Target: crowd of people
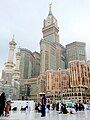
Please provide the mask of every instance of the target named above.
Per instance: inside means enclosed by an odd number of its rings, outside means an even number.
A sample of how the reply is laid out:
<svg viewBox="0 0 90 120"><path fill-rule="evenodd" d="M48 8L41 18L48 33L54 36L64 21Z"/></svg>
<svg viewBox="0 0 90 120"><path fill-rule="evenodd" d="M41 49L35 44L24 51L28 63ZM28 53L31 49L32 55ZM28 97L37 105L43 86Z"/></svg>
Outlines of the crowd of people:
<svg viewBox="0 0 90 120"><path fill-rule="evenodd" d="M3 92L0 96L0 116L8 116L9 114L10 109L11 111L11 100L7 98L6 97L5 93Z"/></svg>
<svg viewBox="0 0 90 120"><path fill-rule="evenodd" d="M74 106L71 107L70 110L68 110L67 105L64 103L60 102L54 103L56 102L52 103L51 101L51 104L49 100L46 104L46 100L45 93L42 97L41 102L36 105L35 109L37 112L41 112L41 117L44 117L46 112L50 110L54 110L59 111L59 114L64 113L62 114L67 114L68 113L73 114L78 111L84 111L84 105L83 104L79 102L80 103L75 103Z"/></svg>
<svg viewBox="0 0 90 120"><path fill-rule="evenodd" d="M54 110L59 111L60 115L61 113L66 114L68 113L73 114L73 112L71 108L69 112L67 106L65 103L60 102L54 103L56 102L51 102L46 100L45 94L43 94L41 100L38 104L35 105L35 109L36 111L41 113L41 117L45 117L47 110L49 113L49 110ZM6 97L5 93L3 92L0 96L0 116L8 116L9 114L10 109L11 111L11 100L7 98ZM84 105L80 103L75 103L73 107L77 113L77 111L79 111L83 110L84 112ZM25 110L29 107L27 105L24 109L23 106L21 106L21 110ZM12 111L14 109L13 107ZM16 107L15 110L17 110Z"/></svg>

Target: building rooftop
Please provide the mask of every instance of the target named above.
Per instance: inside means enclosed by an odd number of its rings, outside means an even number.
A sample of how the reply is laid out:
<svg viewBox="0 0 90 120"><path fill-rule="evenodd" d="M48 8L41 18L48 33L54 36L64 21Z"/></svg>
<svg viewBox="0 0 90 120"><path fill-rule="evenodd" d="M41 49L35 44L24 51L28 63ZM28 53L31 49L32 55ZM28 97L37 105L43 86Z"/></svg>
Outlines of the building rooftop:
<svg viewBox="0 0 90 120"><path fill-rule="evenodd" d="M74 41L74 42L67 44L66 47L71 46L77 44L86 45L86 43L77 41Z"/></svg>

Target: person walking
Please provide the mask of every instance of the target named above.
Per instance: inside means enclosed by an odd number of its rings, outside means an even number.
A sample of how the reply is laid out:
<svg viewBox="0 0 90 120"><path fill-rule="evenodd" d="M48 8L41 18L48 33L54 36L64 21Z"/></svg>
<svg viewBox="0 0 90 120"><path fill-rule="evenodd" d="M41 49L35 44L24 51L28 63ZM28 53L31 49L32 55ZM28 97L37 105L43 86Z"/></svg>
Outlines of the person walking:
<svg viewBox="0 0 90 120"><path fill-rule="evenodd" d="M45 112L46 100L45 94L43 94L41 101L41 117L45 117Z"/></svg>
<svg viewBox="0 0 90 120"><path fill-rule="evenodd" d="M5 115L6 117L9 116L9 112L11 109L11 99L9 97L6 101L5 108Z"/></svg>
<svg viewBox="0 0 90 120"><path fill-rule="evenodd" d="M0 97L0 116L4 115L5 102L6 100L5 93L3 92Z"/></svg>

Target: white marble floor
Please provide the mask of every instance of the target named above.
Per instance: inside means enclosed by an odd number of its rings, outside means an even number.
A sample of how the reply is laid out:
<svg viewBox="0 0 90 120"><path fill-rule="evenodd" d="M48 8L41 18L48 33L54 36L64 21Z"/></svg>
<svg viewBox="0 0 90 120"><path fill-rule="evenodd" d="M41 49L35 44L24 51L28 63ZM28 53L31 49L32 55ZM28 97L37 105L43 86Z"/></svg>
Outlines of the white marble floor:
<svg viewBox="0 0 90 120"><path fill-rule="evenodd" d="M55 111L50 111L48 114L47 112L45 117L41 117L41 114L39 113L33 112L35 111L29 111L31 112L27 111L26 112L22 111L24 112L19 111L15 112L11 111L10 116L6 117L0 117L0 120L90 120L90 111L84 111L78 112L75 114L69 114L65 115L63 114L59 114L59 113Z"/></svg>

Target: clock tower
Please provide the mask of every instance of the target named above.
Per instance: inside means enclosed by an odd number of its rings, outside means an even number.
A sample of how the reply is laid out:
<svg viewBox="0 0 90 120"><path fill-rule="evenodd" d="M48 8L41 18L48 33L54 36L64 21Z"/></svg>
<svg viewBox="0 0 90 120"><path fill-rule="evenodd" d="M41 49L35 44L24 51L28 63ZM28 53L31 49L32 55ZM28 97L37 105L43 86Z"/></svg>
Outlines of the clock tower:
<svg viewBox="0 0 90 120"><path fill-rule="evenodd" d="M51 8L51 3L49 6L49 13L46 19L44 19L43 24L42 33L43 31L43 37L46 41L53 42L59 42L59 34L58 36L59 29L57 21L55 17L53 16Z"/></svg>
<svg viewBox="0 0 90 120"><path fill-rule="evenodd" d="M60 66L60 50L59 37L59 33L58 35L59 30L58 23L57 24L57 19L53 16L52 12L51 3L49 6L49 11L48 15L46 19L45 20L44 18L42 31L43 35L43 40L42 38L40 42L40 46L41 60L40 58L41 62L39 63L41 63L40 68L41 66L41 73L45 72L47 70L52 70L50 69L57 70Z"/></svg>

